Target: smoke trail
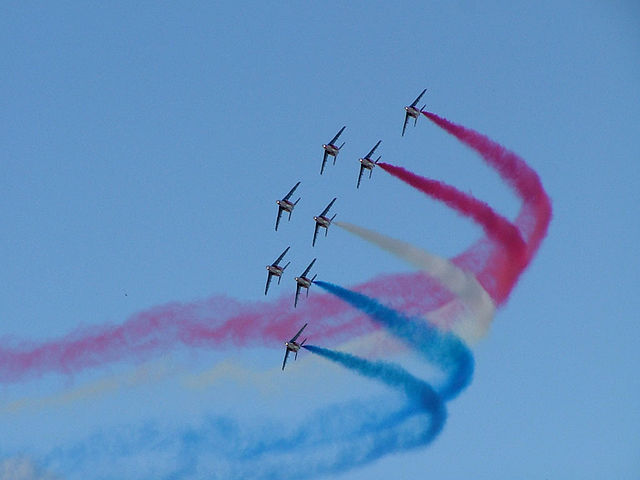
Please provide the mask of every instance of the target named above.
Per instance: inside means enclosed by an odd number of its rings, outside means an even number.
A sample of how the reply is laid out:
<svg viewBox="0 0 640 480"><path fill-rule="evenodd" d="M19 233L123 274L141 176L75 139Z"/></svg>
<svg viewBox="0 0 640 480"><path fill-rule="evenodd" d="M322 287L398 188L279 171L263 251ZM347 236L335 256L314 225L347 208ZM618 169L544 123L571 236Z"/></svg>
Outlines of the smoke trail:
<svg viewBox="0 0 640 480"><path fill-rule="evenodd" d="M67 388L61 392L37 398L29 397L20 398L0 405L0 414L14 414L27 409L33 412L46 408L66 406L76 402L89 400L94 397L113 393L122 388L132 388L142 384L147 384L155 383L178 371L178 367L165 361L155 361L143 364L126 373L116 374L90 382L79 387Z"/></svg>
<svg viewBox="0 0 640 480"><path fill-rule="evenodd" d="M487 137L473 130L454 123L428 111L422 111L424 115L437 125L480 154L487 163L498 172L505 181L513 188L523 201L523 208L515 223L523 233L528 245L528 262L533 258L546 234L551 217L551 203L536 172L523 161L519 156Z"/></svg>
<svg viewBox="0 0 640 480"><path fill-rule="evenodd" d="M304 345L303 348L329 359L366 377L379 380L391 387L402 389L406 395L424 405L429 411L438 412L441 417L440 423L444 421L444 409L439 396L429 384L418 379L399 366L391 363L378 361L374 362L363 359L350 354L331 350L311 345Z"/></svg>
<svg viewBox="0 0 640 480"><path fill-rule="evenodd" d="M359 237L378 246L426 272L453 294L455 298L436 310L428 313L427 317L434 324L442 326L451 326L452 330L462 338L468 341L474 341L486 335L489 325L495 314L495 305L488 294L472 274L461 269L451 262L407 243L386 236L374 231L348 223L335 221L334 224Z"/></svg>
<svg viewBox="0 0 640 480"><path fill-rule="evenodd" d="M327 282L315 281L317 285L340 298L354 307L365 313L373 320L383 326L394 335L400 338L428 360L442 369L448 375L443 386L437 389L439 393L446 401L458 395L471 381L474 368L473 356L467 347L453 335L439 330L426 324L418 319L409 319L397 311L383 305L375 300L364 295Z"/></svg>
<svg viewBox="0 0 640 480"><path fill-rule="evenodd" d="M329 295L312 295L294 311L292 297L287 297L271 302L240 303L225 297L214 297L207 300L184 304L174 303L154 308L133 316L120 325L105 325L83 328L59 338L39 343L0 339L0 383L12 383L54 372L69 374L93 367L126 360L144 361L158 354L181 346L207 348L231 346L256 346L267 345L286 337L294 327L304 319L319 326L318 340L342 341L371 330L371 325L363 317ZM384 299L398 308L415 313L431 310L441 299L443 292L437 285L421 274L383 275L354 288Z"/></svg>
<svg viewBox="0 0 640 480"><path fill-rule="evenodd" d="M428 384L414 377L396 365L380 362L372 362L336 352L348 367L404 393L407 398L395 407L393 398L376 398L372 401L329 406L299 421L291 416L287 422L272 422L257 424L253 421L242 423L233 417L209 416L198 426L175 428L149 423L134 429L129 426L91 436L69 447L59 448L44 456L42 466L51 471L69 472L65 478L112 478L114 470L129 478L198 478L206 472L206 478L218 478L228 480L251 478L262 479L295 479L301 473L294 468L282 468L299 464L300 457L304 456L304 473L307 478L344 471L372 461L390 453L423 446L433 440L442 429L446 418L446 411L439 397ZM140 464L141 457L151 467L142 472L132 466Z"/></svg>
<svg viewBox="0 0 640 480"><path fill-rule="evenodd" d="M505 218L496 213L489 205L445 183L417 175L401 167L382 162L377 164L384 170L426 194L443 202L460 213L471 218L482 227L487 235L502 244L505 248L515 251L524 249L524 242L518 230Z"/></svg>
<svg viewBox="0 0 640 480"><path fill-rule="evenodd" d="M493 261L500 262L499 269L504 280L503 285L508 285L508 291L504 288L495 292L494 299L500 302L504 301L523 270L526 260L527 249L518 229L505 218L495 212L489 205L446 184L417 175L403 168L381 162L379 166L389 173L415 188L432 197L443 202L460 213L471 218L482 227L488 237L499 243L507 251L507 255L502 255ZM495 263L492 268L497 269Z"/></svg>

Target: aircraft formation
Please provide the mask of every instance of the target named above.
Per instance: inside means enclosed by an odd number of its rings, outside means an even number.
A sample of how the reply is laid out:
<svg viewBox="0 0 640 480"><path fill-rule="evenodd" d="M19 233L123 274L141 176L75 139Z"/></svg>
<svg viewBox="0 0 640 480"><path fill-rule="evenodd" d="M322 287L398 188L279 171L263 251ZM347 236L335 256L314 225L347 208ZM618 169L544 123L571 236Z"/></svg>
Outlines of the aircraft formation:
<svg viewBox="0 0 640 480"><path fill-rule="evenodd" d="M277 232L284 211L288 214L289 222L294 209L302 197L294 201L290 199L301 183L299 180L282 198L276 201L278 208L275 226ZM335 165L337 157L346 142L342 142L338 147L338 140L346 128L344 125L328 143L321 145L324 151L319 175L323 174L329 156L333 157L333 165ZM320 214L313 217L315 226L312 243L312 247L315 246L319 230L323 228L327 237L329 228L336 215L329 216L329 212L338 198L334 197ZM310 278L310 272L316 261L315 257L299 276L294 277L296 284L296 292L294 300L294 309L297 305L301 290L305 288L307 298L310 287L316 278L317 274ZM279 285L285 270L289 265L289 261L283 266L279 265L291 247L289 245L278 257L274 262L266 266L268 273L265 289L265 295L267 295L273 276L277 277ZM380 139L364 157L359 159L360 165L356 188L359 188L364 171L369 170L369 178L371 178L373 170L381 158L380 154L374 161L373 159L374 153L381 143ZM402 131L402 136L404 136L409 118L413 118L415 126L422 110L424 110L425 104L419 110L416 106L426 91L425 88L410 105L404 107L405 115ZM286 349L282 369L284 370L290 352L294 352L296 360L299 349L304 345L306 338L298 344L297 339L308 324L306 323L285 345Z"/></svg>

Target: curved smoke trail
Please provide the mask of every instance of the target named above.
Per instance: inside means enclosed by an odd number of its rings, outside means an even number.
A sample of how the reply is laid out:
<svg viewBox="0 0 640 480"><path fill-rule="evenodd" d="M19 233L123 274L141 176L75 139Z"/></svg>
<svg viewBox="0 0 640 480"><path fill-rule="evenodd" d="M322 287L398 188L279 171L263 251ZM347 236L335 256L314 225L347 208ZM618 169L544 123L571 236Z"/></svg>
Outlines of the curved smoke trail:
<svg viewBox="0 0 640 480"><path fill-rule="evenodd" d="M461 214L470 218L483 228L489 240L498 244L499 258L494 258L493 269L497 268L495 263L500 263L501 277L505 279L502 283L509 286L508 291L493 291L494 298L499 302L505 301L510 291L524 268L526 262L527 248L518 229L505 218L498 214L487 204L455 188L444 183L420 176L403 168L385 163L379 163L382 169L429 196L444 203Z"/></svg>
<svg viewBox="0 0 640 480"><path fill-rule="evenodd" d="M547 232L552 213L550 200L544 189L537 173L520 157L486 136L466 127L459 125L428 111L422 111L423 115L463 143L481 155L488 165L495 169L500 175L514 190L523 202L522 210L515 222L526 240L528 249L528 263L532 260Z"/></svg>
<svg viewBox="0 0 640 480"><path fill-rule="evenodd" d="M315 281L317 285L336 296L367 315L372 320L383 327L394 336L400 339L428 361L442 369L445 374L445 381L441 387L436 388L439 395L445 400L450 400L459 394L471 381L474 368L474 362L472 354L465 344L454 335L448 332L443 332L419 319L412 319L395 310L390 308L367 296L324 281Z"/></svg>
<svg viewBox="0 0 640 480"><path fill-rule="evenodd" d="M439 308L428 313L427 317L431 324L449 328L459 336L469 342L473 342L486 335L489 325L495 314L495 304L489 295L472 274L463 270L447 259L442 258L410 244L346 222L334 221L335 225L391 253L423 271L435 279L445 288L454 295L453 299Z"/></svg>

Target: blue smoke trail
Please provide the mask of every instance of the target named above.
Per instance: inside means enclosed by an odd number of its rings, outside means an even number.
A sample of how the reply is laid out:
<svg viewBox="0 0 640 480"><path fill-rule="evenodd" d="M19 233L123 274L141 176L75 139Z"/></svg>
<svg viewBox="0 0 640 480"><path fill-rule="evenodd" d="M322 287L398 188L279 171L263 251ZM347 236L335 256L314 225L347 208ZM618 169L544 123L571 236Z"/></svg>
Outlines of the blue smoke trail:
<svg viewBox="0 0 640 480"><path fill-rule="evenodd" d="M370 377L402 389L409 401L400 408L391 408L388 397L381 401L359 402L323 409L289 430L287 424L267 423L261 425L243 424L230 417L209 417L197 427L173 429L150 423L135 429L129 427L96 434L71 447L57 448L45 458L42 466L48 471L65 472L65 478L113 478L114 471L130 480L200 478L234 480L250 478L262 480L286 480L298 478L301 472L293 467L301 462L306 478L338 473L363 465L390 453L423 446L435 438L445 425L446 411L438 396L429 385L416 379L399 367L360 359L336 352L354 367L370 373ZM145 469L141 472L139 460L144 459Z"/></svg>
<svg viewBox="0 0 640 480"><path fill-rule="evenodd" d="M49 470L65 472L69 478L109 478L115 470L131 479L163 478L167 479L200 478L282 480L298 478L300 471L287 467L298 464L300 455L304 455L304 473L307 478L338 473L363 465L390 453L421 447L433 441L442 430L446 420L446 408L438 393L427 383L415 377L396 364L378 361L370 361L348 354L309 345L304 348L402 392L407 399L396 407L386 399L381 402L353 402L349 404L320 410L292 430L281 424L243 425L229 417L209 417L198 426L173 430L154 424L97 434L76 445L51 452L43 465ZM142 472L134 468L141 457L153 469Z"/></svg>
<svg viewBox="0 0 640 480"><path fill-rule="evenodd" d="M384 327L391 333L401 339L428 360L442 369L447 374L447 379L444 385L438 388L438 392L444 400L450 400L456 396L469 385L472 379L474 368L474 359L472 353L461 340L451 333L445 332L427 324L421 319L409 319L399 312L381 304L374 299L361 294L327 282L315 281L317 285L340 298L366 314L374 321Z"/></svg>

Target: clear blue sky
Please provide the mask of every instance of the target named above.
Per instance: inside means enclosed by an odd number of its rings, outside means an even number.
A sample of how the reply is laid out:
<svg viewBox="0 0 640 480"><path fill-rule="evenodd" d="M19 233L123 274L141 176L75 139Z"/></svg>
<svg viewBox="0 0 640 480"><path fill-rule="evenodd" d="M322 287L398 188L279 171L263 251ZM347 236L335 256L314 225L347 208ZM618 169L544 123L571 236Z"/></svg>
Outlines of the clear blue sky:
<svg viewBox="0 0 640 480"><path fill-rule="evenodd" d="M0 336L7 342L56 338L81 326L121 322L134 313L172 301L186 302L220 293L245 301L262 300L266 265L291 243L292 270L301 270L317 254L319 278L346 285L409 267L336 229L311 250L312 219L334 195L339 218L385 232L446 256L456 255L482 234L477 227L377 170L356 192L357 160L380 138L383 159L467 190L510 217L518 211L518 200L478 158L423 118L401 138L403 108L425 86L427 109L486 134L521 155L538 172L553 202L554 216L546 242L495 321L488 337L475 348L476 372L473 385L449 406L449 419L441 436L428 448L391 456L335 478L342 480L378 478L500 479L523 478L637 479L640 474L639 283L640 197L640 7L635 1L546 1L538 2L477 1L377 3L363 2L268 6L257 2L138 3L124 2L0 6L0 195ZM184 386L219 361L280 366L282 345L256 351L179 351L149 362L159 377L72 400L63 393L113 377L130 379L141 365L121 364L69 377L51 377L0 387L0 456L31 445L43 452L109 429L162 417L180 426L213 412L235 412L246 403L258 415L279 419L290 405L323 406L319 394L336 401L359 397L350 384L362 389L362 398L375 398L378 389L318 360L297 364L288 380L271 372L224 384L224 391ZM274 233L275 201L300 179L302 200L290 223ZM346 145L337 162L320 178L321 147L344 124ZM272 294L292 294L294 282L288 277Z"/></svg>

